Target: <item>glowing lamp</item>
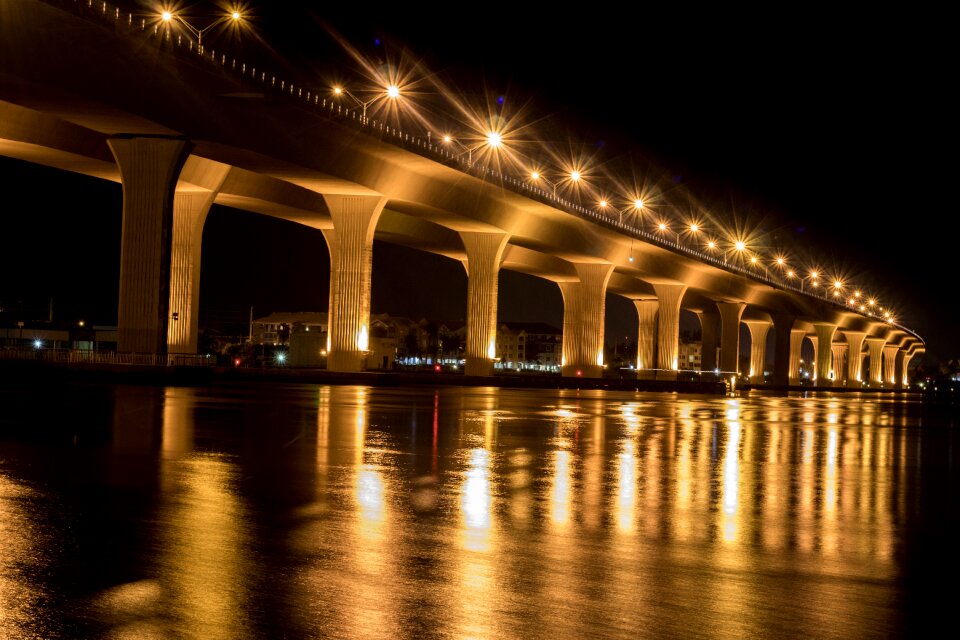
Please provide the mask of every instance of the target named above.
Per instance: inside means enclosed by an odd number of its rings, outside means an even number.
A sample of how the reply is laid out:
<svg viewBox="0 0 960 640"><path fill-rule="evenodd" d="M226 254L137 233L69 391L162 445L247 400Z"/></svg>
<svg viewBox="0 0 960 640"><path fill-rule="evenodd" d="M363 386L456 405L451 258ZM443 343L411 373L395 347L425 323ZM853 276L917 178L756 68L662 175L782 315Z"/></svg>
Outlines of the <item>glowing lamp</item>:
<svg viewBox="0 0 960 640"><path fill-rule="evenodd" d="M398 98L400 94L400 90L398 86L394 84L390 84L386 89L386 93L389 98L394 99Z"/></svg>
<svg viewBox="0 0 960 640"><path fill-rule="evenodd" d="M489 146L493 148L499 148L502 144L502 135L497 132L488 132L486 137L486 141Z"/></svg>
<svg viewBox="0 0 960 640"><path fill-rule="evenodd" d="M570 172L570 179L575 182L578 182L581 178L582 177L581 172L577 170L574 170Z"/></svg>

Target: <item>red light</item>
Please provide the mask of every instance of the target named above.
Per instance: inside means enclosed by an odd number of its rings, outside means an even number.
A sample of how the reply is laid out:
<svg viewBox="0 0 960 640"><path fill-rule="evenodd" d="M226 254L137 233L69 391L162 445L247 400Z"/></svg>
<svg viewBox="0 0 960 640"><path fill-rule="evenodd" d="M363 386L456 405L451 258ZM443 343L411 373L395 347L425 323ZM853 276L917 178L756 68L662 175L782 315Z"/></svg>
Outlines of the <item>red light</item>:
<svg viewBox="0 0 960 640"><path fill-rule="evenodd" d="M239 359L235 359L234 361L234 365L237 366L239 366L241 362L241 360Z"/></svg>
<svg viewBox="0 0 960 640"><path fill-rule="evenodd" d="M581 370L577 370L576 372L576 376L582 376L582 372Z"/></svg>
<svg viewBox="0 0 960 640"><path fill-rule="evenodd" d="M438 372L441 370L441 366L438 364L436 365L434 365L434 370Z"/></svg>

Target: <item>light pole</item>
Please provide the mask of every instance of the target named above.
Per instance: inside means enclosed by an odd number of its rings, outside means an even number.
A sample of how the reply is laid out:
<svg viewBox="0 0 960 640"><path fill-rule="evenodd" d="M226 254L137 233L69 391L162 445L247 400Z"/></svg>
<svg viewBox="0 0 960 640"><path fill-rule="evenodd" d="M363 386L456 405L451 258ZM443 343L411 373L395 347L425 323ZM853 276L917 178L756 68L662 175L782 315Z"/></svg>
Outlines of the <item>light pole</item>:
<svg viewBox="0 0 960 640"><path fill-rule="evenodd" d="M161 18L164 22L169 23L175 20L179 22L192 34L197 38L198 50L202 51L202 38L205 33L214 27L224 22L231 22L237 25L243 17L240 11L232 11L215 19L212 23L202 28L198 28L192 25L182 16L168 10L161 13Z"/></svg>
<svg viewBox="0 0 960 640"><path fill-rule="evenodd" d="M358 105L362 108L362 118L365 122L367 118L367 107L384 98L392 100L397 100L400 96L400 90L398 85L394 84L389 84L383 91L367 101L363 101L343 87L338 85L333 87L333 92L334 96L339 97L344 95L352 99Z"/></svg>
<svg viewBox="0 0 960 640"><path fill-rule="evenodd" d="M455 145L468 154L468 164L472 166L472 148L468 147L452 136L448 134L442 135L442 140L445 145ZM456 157L460 157L461 153Z"/></svg>

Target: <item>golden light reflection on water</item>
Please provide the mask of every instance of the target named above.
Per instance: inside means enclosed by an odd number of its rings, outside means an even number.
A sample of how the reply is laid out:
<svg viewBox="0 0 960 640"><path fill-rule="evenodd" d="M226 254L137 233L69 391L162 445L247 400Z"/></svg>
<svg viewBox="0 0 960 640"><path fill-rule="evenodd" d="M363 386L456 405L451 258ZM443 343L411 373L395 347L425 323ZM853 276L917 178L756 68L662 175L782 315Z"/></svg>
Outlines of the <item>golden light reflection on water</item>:
<svg viewBox="0 0 960 640"><path fill-rule="evenodd" d="M243 467L258 447L245 442L242 455L220 452L200 423L193 391L172 388L163 395L161 438L153 443L158 456L157 569L145 579L103 590L102 608L131 608L147 602L161 614L112 629L120 636L161 631L170 636L245 637L258 606L252 577L272 572L252 550L263 517L242 490L281 470L288 474L269 488L287 491L286 481L311 483L283 521L273 552L291 565L276 586L298 626L291 637L401 637L411 616L430 616L430 632L443 637L533 636L549 628L564 636L635 635L636 629L661 629L665 635L696 636L700 628L675 612L704 611L710 625L726 619L734 635L761 636L781 618L760 619L759 607L790 579L803 584L804 602L817 602L818 615L808 619L789 612L797 601L786 596L774 602L797 636L817 636L823 619L844 620L861 614L860 590L896 575L898 538L919 473L919 439L885 403L816 398L681 398L665 395L446 389L415 395L415 410L402 392L352 387L323 387L306 395L312 408L302 414L303 438L281 438L270 467ZM0 456L0 605L0 636L32 615L36 593L22 588L17 558L36 556L22 485L4 475ZM262 423L230 424L224 439L282 428L271 413ZM150 440L124 437L126 444Z"/></svg>

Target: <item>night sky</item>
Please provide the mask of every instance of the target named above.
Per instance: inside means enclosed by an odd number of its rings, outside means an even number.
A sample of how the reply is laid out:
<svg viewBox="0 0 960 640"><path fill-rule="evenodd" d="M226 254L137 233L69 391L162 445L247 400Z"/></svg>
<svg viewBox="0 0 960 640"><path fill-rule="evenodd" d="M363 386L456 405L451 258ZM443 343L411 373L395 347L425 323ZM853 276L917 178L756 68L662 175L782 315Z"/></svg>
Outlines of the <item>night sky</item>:
<svg viewBox="0 0 960 640"><path fill-rule="evenodd" d="M898 317L928 340L928 361L960 357L953 262L958 226L952 190L956 166L956 100L948 95L956 74L947 52L946 23L932 16L846 12L781 14L733 13L675 5L669 12L640 7L626 14L585 5L583 13L551 13L547 5L506 13L500 5L478 4L472 20L411 11L409 4L386 10L329 13L329 3L283 4L283 15L254 6L253 25L272 53L251 37L242 42L245 55L267 57L321 87L335 81L349 83L358 76L325 27L331 27L370 58L396 56L401 46L462 91L504 96L504 112L520 109L556 137L561 123L568 133L553 145L573 144L612 166L653 161L704 201L741 219L758 220L780 244L813 247L823 266L837 266L899 310ZM57 318L115 323L121 201L120 186L0 158L6 202L31 202L30 206L5 205L0 260L0 303L6 309L45 308L52 295ZM206 224L200 324L245 319L251 304L259 316L275 310L326 310L330 259L319 231L215 206ZM452 261L378 243L374 252L373 311L454 320L464 316L466 280L462 267ZM518 274L501 275L501 320L541 320L560 325L562 307L557 286ZM608 297L608 332L634 335L636 322L630 302ZM209 12L208 5L196 4L189 11L199 17Z"/></svg>

